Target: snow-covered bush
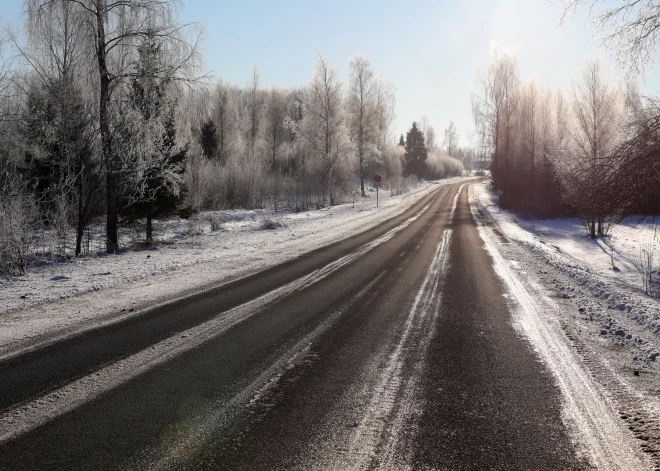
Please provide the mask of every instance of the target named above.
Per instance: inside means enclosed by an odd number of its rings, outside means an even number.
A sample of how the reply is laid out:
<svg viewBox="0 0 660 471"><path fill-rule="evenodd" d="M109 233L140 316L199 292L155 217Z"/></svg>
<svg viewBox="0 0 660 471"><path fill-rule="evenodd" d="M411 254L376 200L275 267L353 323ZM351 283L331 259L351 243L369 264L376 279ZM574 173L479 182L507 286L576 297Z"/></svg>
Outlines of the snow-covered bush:
<svg viewBox="0 0 660 471"><path fill-rule="evenodd" d="M643 290L647 293L654 296L659 296L660 292L659 288L655 282L654 276L657 272L655 269L656 256L660 242L656 233L654 232L653 236L645 239L640 248L638 256L631 261L640 275L642 282Z"/></svg>
<svg viewBox="0 0 660 471"><path fill-rule="evenodd" d="M280 219L269 217L265 218L261 221L261 228L264 229L274 229L282 227L285 227L285 222Z"/></svg>
<svg viewBox="0 0 660 471"><path fill-rule="evenodd" d="M24 275L26 266L33 256L33 252L35 241L35 232L39 219L38 211L32 193L28 191L27 184L17 175L5 169L0 169L0 275L9 276L17 276Z"/></svg>
<svg viewBox="0 0 660 471"><path fill-rule="evenodd" d="M431 179L439 179L462 175L463 171L463 163L452 157L435 152L429 152L426 163L427 167L428 177Z"/></svg>

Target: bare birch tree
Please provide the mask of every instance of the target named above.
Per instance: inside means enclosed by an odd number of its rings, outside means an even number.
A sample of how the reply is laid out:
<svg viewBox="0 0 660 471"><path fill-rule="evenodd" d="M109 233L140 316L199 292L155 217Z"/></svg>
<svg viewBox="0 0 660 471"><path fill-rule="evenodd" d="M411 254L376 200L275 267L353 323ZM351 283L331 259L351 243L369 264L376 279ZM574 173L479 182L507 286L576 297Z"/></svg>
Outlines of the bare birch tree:
<svg viewBox="0 0 660 471"><path fill-rule="evenodd" d="M339 78L337 69L331 65L328 59L318 54L313 76L308 88L306 97L302 130L302 135L312 150L321 158L322 192L328 195L330 204L334 205L334 192L333 183L334 173L346 148L346 144L343 140L344 126L342 83Z"/></svg>
<svg viewBox="0 0 660 471"><path fill-rule="evenodd" d="M218 142L217 155L218 160L222 163L226 162L232 150L232 145L234 140L234 136L236 117L236 110L233 97L237 94L232 92L231 86L220 80L215 87L213 101L214 106L213 115L214 121L216 125Z"/></svg>
<svg viewBox="0 0 660 471"><path fill-rule="evenodd" d="M538 86L533 82L529 82L523 88L521 96L521 115L523 139L523 155L526 159L529 165L530 173L530 179L528 189L528 201L533 207L536 199L536 190L537 164L536 160L538 152L538 145L540 140L539 97Z"/></svg>
<svg viewBox="0 0 660 471"><path fill-rule="evenodd" d="M374 140L374 120L376 112L375 104L376 99L377 85L374 80L374 75L369 62L366 58L359 56L350 61L350 80L348 97L349 103L350 126L356 149L359 172L361 196L365 197L364 176L364 163L368 145Z"/></svg>
<svg viewBox="0 0 660 471"><path fill-rule="evenodd" d="M450 120L450 124L445 130L444 135L443 146L447 154L452 157L455 157L458 149L458 137L454 123Z"/></svg>
<svg viewBox="0 0 660 471"><path fill-rule="evenodd" d="M394 109L395 105L395 98L393 86L382 76L376 80L375 106L376 110L377 134L377 147L381 150L385 149L391 145L391 127L395 117Z"/></svg>
<svg viewBox="0 0 660 471"><path fill-rule="evenodd" d="M253 158L255 154L257 138L259 133L263 108L263 101L260 86L260 77L257 68L255 67L252 74L251 80L245 92L245 106L247 111L246 116L248 120L246 130L246 150L249 158Z"/></svg>
<svg viewBox="0 0 660 471"><path fill-rule="evenodd" d="M483 91L482 96L472 94L473 116L481 145L492 157L491 169L494 179L500 179L505 180L509 173L509 159L513 118L517 108L517 102L519 83L517 72L517 63L515 57L510 53L497 51L487 72L479 78Z"/></svg>
<svg viewBox="0 0 660 471"><path fill-rule="evenodd" d="M619 95L616 89L606 83L599 62L591 62L585 68L579 82L573 83L571 98L571 106L574 122L567 130L571 140L570 152L566 159L566 173L569 202L585 217L589 236L594 238L605 234L605 218L613 212L604 184L615 169L613 152L619 140L620 118Z"/></svg>

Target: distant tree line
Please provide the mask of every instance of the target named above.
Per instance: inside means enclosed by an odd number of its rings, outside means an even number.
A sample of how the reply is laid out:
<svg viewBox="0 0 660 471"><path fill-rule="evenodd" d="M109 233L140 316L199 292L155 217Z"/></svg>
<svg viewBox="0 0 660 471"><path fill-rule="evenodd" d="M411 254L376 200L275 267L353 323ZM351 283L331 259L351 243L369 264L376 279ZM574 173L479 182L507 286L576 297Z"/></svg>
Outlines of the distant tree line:
<svg viewBox="0 0 660 471"><path fill-rule="evenodd" d="M401 135L399 141L399 147L403 148L404 165L403 174L409 176L413 175L419 178L438 179L461 175L465 168L471 168L473 154L472 150L462 149L458 146L458 141L452 121L449 128L450 141L445 140L446 147L442 150L435 142L435 134L434 129L424 116L420 123L414 122L405 137Z"/></svg>
<svg viewBox="0 0 660 471"><path fill-rule="evenodd" d="M611 225L632 214L655 215L660 214L660 200L656 197L660 183L658 135L657 123L659 118L657 100L651 97L642 98L633 80L617 85L608 81L598 61L589 63L567 93L561 90L554 92L533 82L523 83L518 76L516 59L513 55L499 51L488 69L480 75L482 90L472 98L474 116L482 148L490 155L492 180L500 185L503 190L501 201L503 207L519 211L530 211L542 216L574 214L584 219L588 234L592 237L605 235Z"/></svg>
<svg viewBox="0 0 660 471"><path fill-rule="evenodd" d="M349 83L344 85L339 76L339 71L319 53L309 85L291 89L261 87L258 71L254 70L251 81L244 88L219 80L213 87L202 90L189 106L191 130L191 151L193 155L188 173L189 201L195 210L207 208L268 206L277 209L283 207L298 209L335 204L354 191L365 197L365 183L376 172L384 173L386 185L394 191L402 185L401 163L391 136L394 113L394 97L391 85L384 79L375 75L368 60L360 55L349 63Z"/></svg>

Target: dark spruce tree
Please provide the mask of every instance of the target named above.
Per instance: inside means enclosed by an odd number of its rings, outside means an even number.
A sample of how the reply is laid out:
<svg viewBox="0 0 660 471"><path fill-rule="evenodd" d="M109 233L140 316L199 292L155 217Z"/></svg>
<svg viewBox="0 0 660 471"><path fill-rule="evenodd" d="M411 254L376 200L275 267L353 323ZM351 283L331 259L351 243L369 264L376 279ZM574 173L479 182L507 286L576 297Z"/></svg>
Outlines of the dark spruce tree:
<svg viewBox="0 0 660 471"><path fill-rule="evenodd" d="M402 133L400 136L400 137L398 145L404 147L405 147L405 141Z"/></svg>
<svg viewBox="0 0 660 471"><path fill-rule="evenodd" d="M426 168L427 150L425 146L423 133L419 129L416 122L413 122L411 129L407 132L405 150L405 165L404 172L407 176L413 174L419 177L424 177L426 174Z"/></svg>
<svg viewBox="0 0 660 471"><path fill-rule="evenodd" d="M146 218L146 245L153 245L153 218L175 213L185 196L185 191L178 189L182 184L172 185L173 177L182 181L185 168L187 148L177 146L175 127L175 101L169 98L167 92L168 82L158 77L162 52L156 36L147 35L139 51L140 59L132 85L130 96L131 105L141 113L143 121L159 120L163 123L161 136L156 137L156 143L151 150L158 155L147 156L145 161L150 163L142 172L140 186L140 193L131 197L124 213L129 220L140 218Z"/></svg>
<svg viewBox="0 0 660 471"><path fill-rule="evenodd" d="M205 156L209 159L213 159L215 156L217 151L218 145L217 129L212 119L208 119L207 121L202 124L200 131L200 143L203 152Z"/></svg>
<svg viewBox="0 0 660 471"><path fill-rule="evenodd" d="M86 107L81 92L65 76L56 80L50 80L45 84L32 83L27 92L27 113L20 129L24 140L28 143L25 158L28 176L33 184L43 218L47 222L49 213L55 209L56 197L65 197L71 208L75 213L73 222L76 227L76 256L81 253L83 233L92 217L97 213L102 196L99 190L101 184L100 163L94 156L95 128L89 111Z"/></svg>

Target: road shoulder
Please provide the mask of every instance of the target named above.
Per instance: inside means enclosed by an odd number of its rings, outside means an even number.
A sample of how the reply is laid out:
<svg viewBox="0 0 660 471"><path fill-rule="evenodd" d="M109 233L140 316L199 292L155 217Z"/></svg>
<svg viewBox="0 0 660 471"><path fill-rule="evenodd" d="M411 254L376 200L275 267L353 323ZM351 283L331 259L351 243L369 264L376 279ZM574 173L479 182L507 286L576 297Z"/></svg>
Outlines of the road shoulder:
<svg viewBox="0 0 660 471"><path fill-rule="evenodd" d="M564 420L573 431L574 438L598 469L647 469L658 465L658 396L651 394L653 383L657 394L657 375L649 371L636 377L633 367L627 357L629 350L640 345L639 341L648 342L649 333L636 331L630 326L631 338L608 340L608 335L602 335L601 322L612 322L613 310L589 291L589 284L577 277L569 259L549 258L546 250L535 250L529 241L530 233L513 238L491 215L478 198L479 185L470 185L470 200L472 212L479 225L481 236L494 261L495 268L510 290L509 297L515 313L515 325L529 340L539 355L552 371L564 397Z"/></svg>

